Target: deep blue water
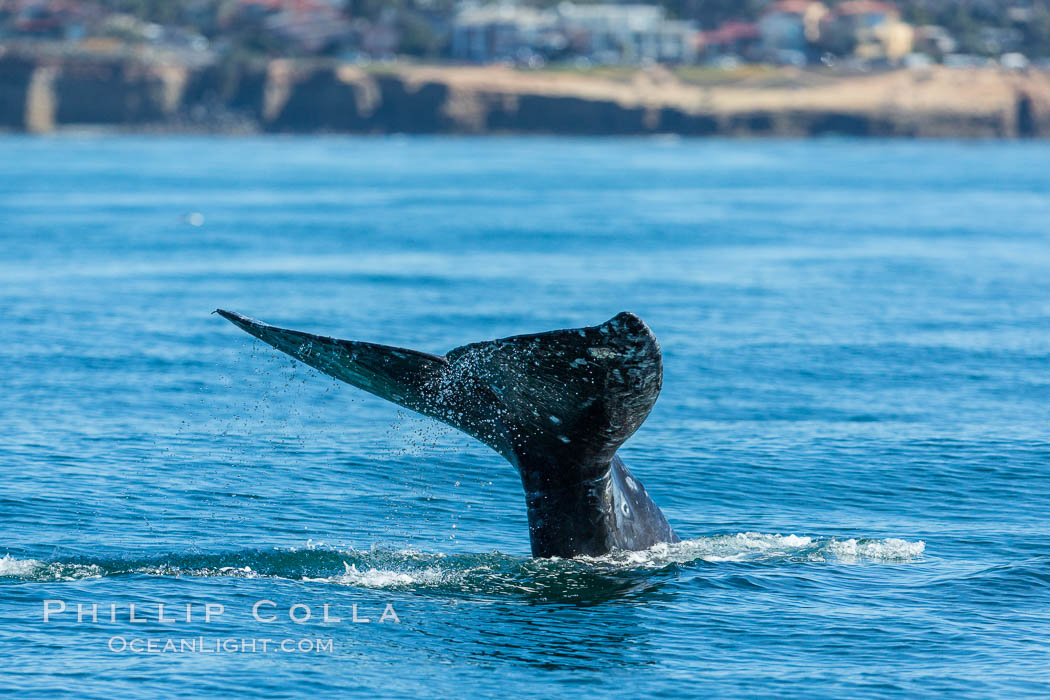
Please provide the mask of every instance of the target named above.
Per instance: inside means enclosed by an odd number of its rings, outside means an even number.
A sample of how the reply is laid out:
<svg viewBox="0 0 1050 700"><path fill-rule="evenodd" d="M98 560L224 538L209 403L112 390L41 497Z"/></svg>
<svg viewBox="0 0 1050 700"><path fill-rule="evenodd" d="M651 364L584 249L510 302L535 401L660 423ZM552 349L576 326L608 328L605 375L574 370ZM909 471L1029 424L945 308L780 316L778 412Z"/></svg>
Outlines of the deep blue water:
<svg viewBox="0 0 1050 700"><path fill-rule="evenodd" d="M1042 695L1050 692L1050 186L1050 146L1041 143L769 142L663 140L5 137L0 142L0 634L4 689L23 696L78 695L436 695L795 696ZM280 325L440 353L473 340L597 323L627 309L647 320L664 350L664 388L653 414L620 452L686 542L584 562L531 560L520 481L509 464L471 439L302 367L209 313L220 306ZM211 651L225 639L319 640L313 652ZM138 654L125 644L202 639L197 650ZM76 604L99 604L99 622L76 621ZM68 609L43 622L44 600L63 600ZM223 604L225 612L204 623L204 604ZM342 622L320 622L325 603ZM389 604L400 621L377 622ZM158 602L177 620L158 622ZM369 624L349 622L353 604Z"/></svg>

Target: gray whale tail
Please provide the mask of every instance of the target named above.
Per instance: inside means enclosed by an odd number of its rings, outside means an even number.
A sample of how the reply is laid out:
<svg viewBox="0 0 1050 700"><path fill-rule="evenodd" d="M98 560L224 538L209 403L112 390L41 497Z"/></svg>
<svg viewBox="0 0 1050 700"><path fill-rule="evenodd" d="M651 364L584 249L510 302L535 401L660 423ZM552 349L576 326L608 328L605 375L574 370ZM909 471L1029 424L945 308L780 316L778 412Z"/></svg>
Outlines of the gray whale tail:
<svg viewBox="0 0 1050 700"><path fill-rule="evenodd" d="M634 314L623 312L601 325L518 336L465 345L442 356L366 342L342 340L271 326L237 313L217 309L225 319L281 351L325 373L375 395L455 427L494 449L518 469L526 494L532 551L536 557L600 555L616 549L641 550L661 542L679 541L665 518L615 452L638 429L650 412L662 386L662 362L658 343L646 324Z"/></svg>

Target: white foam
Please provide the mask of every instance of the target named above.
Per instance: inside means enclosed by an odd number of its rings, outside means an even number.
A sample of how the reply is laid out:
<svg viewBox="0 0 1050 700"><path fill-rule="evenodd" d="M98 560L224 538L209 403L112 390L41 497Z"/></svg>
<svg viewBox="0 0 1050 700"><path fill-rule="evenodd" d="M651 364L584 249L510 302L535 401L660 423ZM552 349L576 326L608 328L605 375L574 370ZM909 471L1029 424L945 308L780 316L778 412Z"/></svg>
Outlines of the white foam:
<svg viewBox="0 0 1050 700"><path fill-rule="evenodd" d="M86 565L55 563L47 563L33 559L17 559L5 554L0 560L0 577L17 577L48 581L69 581L87 578L100 578L103 574L101 568L96 565Z"/></svg>
<svg viewBox="0 0 1050 700"><path fill-rule="evenodd" d="M305 578L304 580L316 582L323 582L377 589L435 585L444 582L448 579L448 575L440 569L430 568L421 571L411 572L370 568L364 571L359 571L355 565L344 562L345 572L339 575L321 578Z"/></svg>
<svg viewBox="0 0 1050 700"><path fill-rule="evenodd" d="M256 572L248 566L238 567L229 566L216 568L186 568L164 564L158 565L146 566L134 569L134 573L144 574L151 576L172 576L177 578L182 576L197 577L223 577L246 578L260 578L260 574Z"/></svg>
<svg viewBox="0 0 1050 700"><path fill-rule="evenodd" d="M697 561L718 562L745 561L781 558L811 561L826 561L829 555L844 561L852 562L860 559L876 561L906 561L920 556L925 551L925 543L921 541L914 542L893 538L880 540L816 538L805 536L744 532L735 534L695 538L671 544L665 543L658 544L647 550L632 552L616 552L598 557L578 557L576 561L606 565L651 567L658 568L672 564L686 564Z"/></svg>
<svg viewBox="0 0 1050 700"><path fill-rule="evenodd" d="M796 550L812 545L813 538L793 535L767 534L747 532L735 534L696 538L674 543L660 543L647 550L627 552L615 552L598 557L577 557L576 561L627 566L646 566L658 568L671 564L685 564L696 561L735 561L763 556L772 556L791 553Z"/></svg>
<svg viewBox="0 0 1050 700"><path fill-rule="evenodd" d="M32 559L28 559L22 560L13 558L9 554L5 554L0 560L0 576L27 576L31 574L35 571L45 566L42 562Z"/></svg>
<svg viewBox="0 0 1050 700"><path fill-rule="evenodd" d="M896 538L890 538L882 540L833 540L828 543L826 550L840 559L849 561L861 558L883 561L897 561L915 559L925 552L925 541L918 541L912 542Z"/></svg>

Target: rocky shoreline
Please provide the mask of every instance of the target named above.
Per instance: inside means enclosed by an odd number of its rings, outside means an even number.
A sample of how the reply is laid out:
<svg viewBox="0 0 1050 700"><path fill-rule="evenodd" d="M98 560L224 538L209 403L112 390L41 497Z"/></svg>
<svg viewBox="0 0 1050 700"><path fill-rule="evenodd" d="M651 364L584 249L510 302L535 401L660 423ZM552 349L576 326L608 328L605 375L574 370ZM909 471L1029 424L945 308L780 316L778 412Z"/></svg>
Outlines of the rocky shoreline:
<svg viewBox="0 0 1050 700"><path fill-rule="evenodd" d="M641 135L806 137L833 134L853 136L921 138L1050 138L1050 73L993 69L952 69L937 67L847 76L785 69L743 75L706 73L691 76L660 69L625 72L518 71L507 67L407 66L368 68L330 62L277 60L189 65L148 55L71 55L35 56L8 50L0 55L0 129L38 133L81 127L157 132L339 133Z"/></svg>

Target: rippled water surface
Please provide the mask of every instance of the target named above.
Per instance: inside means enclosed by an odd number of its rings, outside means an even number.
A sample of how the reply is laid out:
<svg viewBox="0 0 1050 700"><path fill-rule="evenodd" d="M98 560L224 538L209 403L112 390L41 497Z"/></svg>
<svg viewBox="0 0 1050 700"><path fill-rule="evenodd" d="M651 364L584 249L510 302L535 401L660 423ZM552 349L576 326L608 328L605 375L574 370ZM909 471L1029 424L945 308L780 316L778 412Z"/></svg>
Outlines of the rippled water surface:
<svg viewBox="0 0 1050 700"><path fill-rule="evenodd" d="M0 632L5 690L28 697L62 691L79 695L502 695L507 697L749 695L894 696L937 693L1040 696L1050 692L1050 177L1044 144L490 139L4 138L0 142L0 384ZM664 390L649 420L620 452L685 541L644 552L565 561L530 559L521 485L509 464L471 439L296 364L209 313L220 306L280 325L440 353L474 340L602 322L623 309L642 315L662 343ZM223 648L230 639L311 642L313 650Z"/></svg>

